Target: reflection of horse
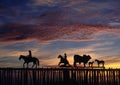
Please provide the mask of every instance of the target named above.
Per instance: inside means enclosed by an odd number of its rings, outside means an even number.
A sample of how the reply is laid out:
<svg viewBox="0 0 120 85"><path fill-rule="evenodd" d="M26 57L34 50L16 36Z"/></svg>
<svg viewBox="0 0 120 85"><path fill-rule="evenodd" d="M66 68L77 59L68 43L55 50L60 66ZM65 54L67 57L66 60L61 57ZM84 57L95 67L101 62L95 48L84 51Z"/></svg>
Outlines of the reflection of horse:
<svg viewBox="0 0 120 85"><path fill-rule="evenodd" d="M88 55L84 55L82 56L78 55L74 55L74 66L76 66L77 61L80 65L81 62L83 62L85 68L86 63L92 58Z"/></svg>
<svg viewBox="0 0 120 85"><path fill-rule="evenodd" d="M89 67L93 67L93 65L94 61L88 63L89 65Z"/></svg>
<svg viewBox="0 0 120 85"><path fill-rule="evenodd" d="M102 67L104 67L104 63L106 63L102 60L96 60L98 59L94 60L97 62L99 68L101 63Z"/></svg>
<svg viewBox="0 0 120 85"><path fill-rule="evenodd" d="M60 55L57 57L60 58L60 62L59 62L58 66L64 66L62 67L70 66L70 65L67 59L64 58ZM64 65L61 65L62 64Z"/></svg>
<svg viewBox="0 0 120 85"><path fill-rule="evenodd" d="M26 57L28 56L20 55L19 60L23 59L24 61L23 66L24 68L26 63L28 68L28 64L31 62L33 62L32 69L36 64L36 69L38 65L39 67L39 60L36 58L34 57L30 58Z"/></svg>

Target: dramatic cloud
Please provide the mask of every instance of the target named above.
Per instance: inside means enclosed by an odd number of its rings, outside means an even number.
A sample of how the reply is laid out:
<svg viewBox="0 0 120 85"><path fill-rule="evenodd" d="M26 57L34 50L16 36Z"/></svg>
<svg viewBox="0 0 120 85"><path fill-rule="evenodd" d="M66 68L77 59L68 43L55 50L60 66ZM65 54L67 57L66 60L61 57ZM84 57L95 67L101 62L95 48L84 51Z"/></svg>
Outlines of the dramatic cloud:
<svg viewBox="0 0 120 85"><path fill-rule="evenodd" d="M59 5L61 6L62 4L62 6L67 5L73 5L77 3L80 3L85 2L90 0L74 0L76 1L70 0L63 0L65 1L61 0L33 0L34 5L48 5L52 6Z"/></svg>
<svg viewBox="0 0 120 85"><path fill-rule="evenodd" d="M119 4L119 0L115 1L111 0L99 0L74 0L76 1L71 0L67 0L63 1L59 0L36 0L32 1L31 6L30 4L31 0L27 0L24 7L23 5L18 6L8 7L3 7L2 5L0 12L1 12L0 16L2 16L2 20L1 23L12 22L17 22L31 24L42 24L47 25L45 24L54 25L60 25L81 24L95 24L93 25L99 24L106 25L113 21L115 19L120 19ZM32 5L36 3L37 5ZM2 2L5 3L5 1ZM119 26L118 23L117 26ZM20 1L23 2L25 1ZM114 26L116 25L115 23ZM12 4L12 1L11 2Z"/></svg>
<svg viewBox="0 0 120 85"><path fill-rule="evenodd" d="M88 40L92 40L96 38L96 36L94 35L96 35L103 32L103 33L111 31L109 32L112 34L117 34L115 33L114 33L114 29L116 33L117 30L119 34L120 29L115 28L111 28L102 26L86 25L69 25L63 26L65 25L61 26L53 26L45 25L47 26L36 25L32 25L16 24L5 24L0 27L0 39L1 43L3 41L18 41L35 39L39 41L45 42L46 41L63 40L69 41L70 39L70 41L74 40L79 41Z"/></svg>
<svg viewBox="0 0 120 85"><path fill-rule="evenodd" d="M0 6L8 7L13 6L23 6L27 4L27 2L28 4L30 0L16 0L18 1L14 0L1 0Z"/></svg>

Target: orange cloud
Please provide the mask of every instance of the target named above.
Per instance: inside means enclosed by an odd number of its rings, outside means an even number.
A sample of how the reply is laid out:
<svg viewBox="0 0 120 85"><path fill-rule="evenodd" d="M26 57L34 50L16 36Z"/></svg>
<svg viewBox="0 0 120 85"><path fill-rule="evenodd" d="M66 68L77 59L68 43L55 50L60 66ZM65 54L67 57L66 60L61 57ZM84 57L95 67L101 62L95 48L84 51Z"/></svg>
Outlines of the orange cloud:
<svg viewBox="0 0 120 85"><path fill-rule="evenodd" d="M60 25L56 26L51 26L47 25L43 26L39 25L33 25L29 26L21 24L6 24L2 26L1 25L0 32L0 41L20 41L32 39L35 39L42 42L46 42L47 40L47 42L57 40L69 40L67 41L72 40L70 41L74 40L79 41L90 40L94 40L96 38L96 34L101 32L105 33L106 32L110 32L111 34L115 34L116 31L120 31L120 29L116 29L102 26L98 25L99 26L91 25L74 25L58 26Z"/></svg>

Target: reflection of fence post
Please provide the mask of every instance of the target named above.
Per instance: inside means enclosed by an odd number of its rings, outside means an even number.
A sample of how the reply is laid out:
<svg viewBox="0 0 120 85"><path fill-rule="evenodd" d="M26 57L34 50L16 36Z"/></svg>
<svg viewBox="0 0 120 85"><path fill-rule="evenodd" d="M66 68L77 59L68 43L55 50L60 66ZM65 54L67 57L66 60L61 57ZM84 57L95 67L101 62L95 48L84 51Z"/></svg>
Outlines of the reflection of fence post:
<svg viewBox="0 0 120 85"><path fill-rule="evenodd" d="M36 73L34 69L32 69L33 79L33 84L36 85Z"/></svg>
<svg viewBox="0 0 120 85"><path fill-rule="evenodd" d="M52 69L46 68L34 69L26 68L22 68L18 69L14 68L0 68L0 85L31 85L90 85L88 84L93 85L120 85L120 69L88 69L66 68L50 68Z"/></svg>
<svg viewBox="0 0 120 85"><path fill-rule="evenodd" d="M69 69L68 71L68 69L63 69L63 79L65 83L68 83L70 79Z"/></svg>
<svg viewBox="0 0 120 85"><path fill-rule="evenodd" d="M118 71L119 75L118 73L119 77L119 85L120 83L120 70Z"/></svg>
<svg viewBox="0 0 120 85"><path fill-rule="evenodd" d="M96 80L97 80L96 77L97 79L96 74L96 70L94 70L94 85L97 85Z"/></svg>
<svg viewBox="0 0 120 85"><path fill-rule="evenodd" d="M115 74L116 71L114 69L113 74L113 85L116 85L116 81L115 83L116 79Z"/></svg>
<svg viewBox="0 0 120 85"><path fill-rule="evenodd" d="M46 80L45 78L47 77L45 77L46 75L45 76L46 70L43 70L43 67L42 69L43 79L42 84L45 85L46 83L45 84Z"/></svg>
<svg viewBox="0 0 120 85"><path fill-rule="evenodd" d="M23 82L22 73L23 70L21 69L18 70L20 71L19 74L20 78L19 79L19 85L22 85Z"/></svg>
<svg viewBox="0 0 120 85"><path fill-rule="evenodd" d="M84 85L88 85L88 70L85 70L84 73Z"/></svg>
<svg viewBox="0 0 120 85"><path fill-rule="evenodd" d="M24 84L27 85L28 85L28 73L27 72L28 68L27 67L24 71L26 72L24 72L24 76L25 80L24 78Z"/></svg>
<svg viewBox="0 0 120 85"><path fill-rule="evenodd" d="M72 80L75 80L76 82L76 71L72 70L71 72L71 76Z"/></svg>

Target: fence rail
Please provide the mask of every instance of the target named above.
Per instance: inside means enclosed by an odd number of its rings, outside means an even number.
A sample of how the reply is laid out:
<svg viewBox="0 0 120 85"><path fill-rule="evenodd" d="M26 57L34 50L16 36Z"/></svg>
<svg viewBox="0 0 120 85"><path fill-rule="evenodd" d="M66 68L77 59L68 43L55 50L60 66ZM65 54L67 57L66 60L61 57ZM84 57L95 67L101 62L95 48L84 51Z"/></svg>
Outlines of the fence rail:
<svg viewBox="0 0 120 85"><path fill-rule="evenodd" d="M73 68L39 68L35 69L27 68L0 68L0 85L120 85L120 69L89 69Z"/></svg>

